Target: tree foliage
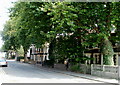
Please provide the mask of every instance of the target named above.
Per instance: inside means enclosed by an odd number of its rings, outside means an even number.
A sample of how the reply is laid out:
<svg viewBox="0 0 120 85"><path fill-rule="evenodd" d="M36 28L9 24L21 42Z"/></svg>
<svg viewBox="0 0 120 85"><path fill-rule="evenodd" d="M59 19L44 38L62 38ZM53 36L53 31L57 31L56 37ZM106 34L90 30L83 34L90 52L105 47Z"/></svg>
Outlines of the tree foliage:
<svg viewBox="0 0 120 85"><path fill-rule="evenodd" d="M114 41L115 38L115 42L119 42L120 41L119 37L116 37L120 35L117 31L117 36L115 36L114 40L111 36L111 30L115 29L119 30L119 21L120 17L119 14L120 6L119 8L119 3L115 2L107 2L109 3L101 2L96 3L86 2L82 3L70 2L19 2L15 3L13 8L10 9L10 18L9 22L14 24L9 25L7 22L7 28L5 25L5 28L3 32L3 39L5 42L4 46L8 46L7 50L11 45L14 45L15 49L21 45L22 45L25 53L25 55L28 49L31 44L35 44L37 47L41 47L45 42L49 42L50 44L50 48L49 52L51 57L59 59L69 58L73 58L76 61L84 60L86 60L82 58L85 58L84 53L86 51L86 47L94 47L98 46L101 50L100 50L104 57L104 64L114 65L113 64L113 62L112 57L114 53L112 44L110 43ZM6 33L6 29L8 33L9 31L9 36ZM15 42L12 42L13 38ZM8 44L8 43L12 43L13 44ZM11 38L8 37L12 36ZM17 45L15 44L18 43ZM112 62L110 63L107 62Z"/></svg>

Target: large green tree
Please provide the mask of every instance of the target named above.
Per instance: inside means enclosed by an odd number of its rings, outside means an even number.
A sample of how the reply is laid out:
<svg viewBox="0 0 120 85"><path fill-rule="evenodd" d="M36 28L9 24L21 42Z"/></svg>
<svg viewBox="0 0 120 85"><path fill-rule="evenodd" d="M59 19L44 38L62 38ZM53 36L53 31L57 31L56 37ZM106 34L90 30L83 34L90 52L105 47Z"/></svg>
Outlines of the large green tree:
<svg viewBox="0 0 120 85"><path fill-rule="evenodd" d="M56 2L54 3L47 3L43 11L48 11L48 15L50 15L52 16L51 20L53 23L52 31L50 31L54 34L55 38L57 34L61 34L65 35L67 33L71 33L76 34L76 36L78 40L79 45L77 46L81 49L78 50L82 50L81 52L77 52L78 54L78 55L83 53L86 46L91 46L93 47L97 45L101 48L101 53L103 54L104 60L104 64L109 65L113 65L113 55L114 53L112 44L110 40L111 35L111 31L113 28L114 24L116 24L116 21L115 23L111 23L115 21L113 18L115 13L117 13L117 17L118 17L117 9L115 4L111 2L105 3L106 2L94 3L78 3L70 2L72 3L64 2ZM115 18L117 19L119 18Z"/></svg>
<svg viewBox="0 0 120 85"><path fill-rule="evenodd" d="M14 21L13 20L9 20L9 22L8 20L4 26L4 28L2 32L1 31L2 40L4 41L3 50L7 51L10 50L15 50L16 51L20 46L20 44L18 42L18 38L15 36L18 36L14 33L16 33L16 29L14 27Z"/></svg>
<svg viewBox="0 0 120 85"><path fill-rule="evenodd" d="M41 47L46 41L50 43L50 56L51 56L72 57L76 59L78 62L82 58L84 58L84 51L87 49L85 48L90 46L94 47L97 46L100 48L104 58L104 64L109 65L113 65L113 53L114 55L113 47L111 41L111 30L115 27L118 31L119 29L119 3L115 3L109 2L110 3L100 2L96 3L86 2L82 3L70 2L47 2L49 3L41 2L18 2L16 3L15 3L14 7L10 9L10 19L13 23L14 21L15 38L13 37L16 40L18 40L18 43L23 46L24 52L24 54L26 54L28 49L31 44L35 44L37 47ZM6 39L6 43L11 42L10 40ZM119 38L115 38L118 39L119 42ZM119 35L119 33L116 34Z"/></svg>
<svg viewBox="0 0 120 85"><path fill-rule="evenodd" d="M27 61L26 55L27 51L29 48L31 44L35 44L37 47L41 47L42 45L43 44L50 39L48 39L46 34L50 29L50 25L51 27L49 20L49 16L47 16L47 13L42 11L41 10L41 6L45 3L40 2L42 3L31 2L33 3L29 2L19 2L15 3L14 7L10 9L10 17L11 19L15 18L15 22L17 22L13 24L15 25L17 32L16 31L17 36L18 40L19 38L18 42L21 43L19 44L23 46L24 51L25 61Z"/></svg>

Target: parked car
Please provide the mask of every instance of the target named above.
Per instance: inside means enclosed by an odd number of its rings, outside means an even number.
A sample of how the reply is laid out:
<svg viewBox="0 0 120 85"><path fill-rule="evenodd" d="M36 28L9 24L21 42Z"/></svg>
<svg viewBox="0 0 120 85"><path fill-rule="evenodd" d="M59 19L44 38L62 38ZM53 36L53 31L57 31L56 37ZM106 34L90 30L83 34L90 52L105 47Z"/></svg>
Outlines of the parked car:
<svg viewBox="0 0 120 85"><path fill-rule="evenodd" d="M9 66L8 65L7 61L5 60L7 59L1 58L0 59L0 66L5 67Z"/></svg>

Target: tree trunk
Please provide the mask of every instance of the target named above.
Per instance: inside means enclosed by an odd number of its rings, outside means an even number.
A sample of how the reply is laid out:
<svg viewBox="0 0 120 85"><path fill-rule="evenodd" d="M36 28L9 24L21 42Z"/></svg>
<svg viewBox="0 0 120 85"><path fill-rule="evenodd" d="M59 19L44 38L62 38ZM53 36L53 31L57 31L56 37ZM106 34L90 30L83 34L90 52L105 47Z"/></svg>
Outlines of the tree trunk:
<svg viewBox="0 0 120 85"><path fill-rule="evenodd" d="M54 68L54 64L55 58L53 52L54 50L55 40L54 38L50 44L49 49L49 58L51 63L50 63L52 67L53 68Z"/></svg>
<svg viewBox="0 0 120 85"><path fill-rule="evenodd" d="M12 57L12 52L10 52L10 60Z"/></svg>
<svg viewBox="0 0 120 85"><path fill-rule="evenodd" d="M16 50L15 55L15 60L17 61L18 54Z"/></svg>
<svg viewBox="0 0 120 85"><path fill-rule="evenodd" d="M9 52L7 52L7 57L5 58L9 59Z"/></svg>
<svg viewBox="0 0 120 85"><path fill-rule="evenodd" d="M101 49L101 51L103 55L103 64L106 65L114 65L113 57L114 53L113 48L111 42L107 39L109 38L105 38L104 40L103 38Z"/></svg>
<svg viewBox="0 0 120 85"><path fill-rule="evenodd" d="M25 48L24 50L24 62L28 62L27 54L27 50Z"/></svg>
<svg viewBox="0 0 120 85"><path fill-rule="evenodd" d="M77 50L78 55L78 59L79 58L83 59L84 57L84 47L82 46L83 40L82 29L80 28L77 29L78 38L77 45L81 48L77 49L78 51ZM79 63L84 63L86 62L82 60L81 62L79 59Z"/></svg>

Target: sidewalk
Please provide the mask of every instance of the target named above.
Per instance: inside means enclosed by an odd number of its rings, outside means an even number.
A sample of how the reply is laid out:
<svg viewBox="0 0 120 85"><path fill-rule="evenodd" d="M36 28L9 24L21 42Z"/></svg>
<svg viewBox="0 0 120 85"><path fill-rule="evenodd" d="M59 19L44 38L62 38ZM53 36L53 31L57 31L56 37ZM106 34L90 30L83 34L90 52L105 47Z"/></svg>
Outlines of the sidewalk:
<svg viewBox="0 0 120 85"><path fill-rule="evenodd" d="M59 70L54 68L44 67L43 67L39 65L34 65L43 69L44 69L52 71L59 73L65 74L66 75L75 76L73 77L78 77L82 78L87 79L98 81L105 83L114 83L118 85L118 80L114 79L101 78L101 77L94 76L87 74L75 73L76 72L67 71Z"/></svg>

